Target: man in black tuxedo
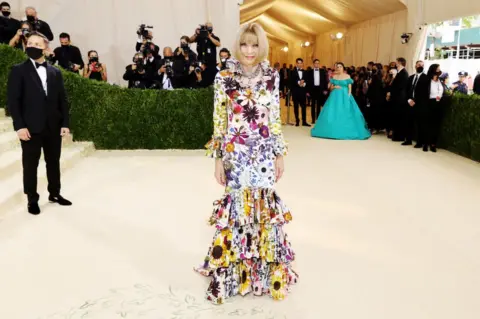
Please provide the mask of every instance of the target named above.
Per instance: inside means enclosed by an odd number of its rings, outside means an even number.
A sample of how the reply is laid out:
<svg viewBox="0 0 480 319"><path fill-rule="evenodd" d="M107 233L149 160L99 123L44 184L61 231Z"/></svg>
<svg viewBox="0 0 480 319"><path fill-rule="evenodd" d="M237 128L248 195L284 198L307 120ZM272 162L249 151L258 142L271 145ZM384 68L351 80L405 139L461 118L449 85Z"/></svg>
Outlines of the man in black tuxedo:
<svg viewBox="0 0 480 319"><path fill-rule="evenodd" d="M299 126L300 121L298 112L299 104L302 109L302 126L310 126L306 120L306 106L307 80L307 75L305 70L303 70L303 59L299 58L296 61L297 67L291 72L290 77L290 88L292 93L294 104L294 111L296 122L296 126Z"/></svg>
<svg viewBox="0 0 480 319"><path fill-rule="evenodd" d="M406 61L404 58L397 58L397 74L391 85L391 93L390 99L392 100L393 110L393 141L405 141L405 130L407 103L407 94L408 78L409 76L407 70L405 69Z"/></svg>
<svg viewBox="0 0 480 319"><path fill-rule="evenodd" d="M312 99L311 112L312 120L312 124L314 124L320 113L322 107L326 101L326 97L328 93L328 84L327 75L324 69L320 68L320 63L318 59L314 59L314 67L308 75L307 82L308 86L308 90Z"/></svg>
<svg viewBox="0 0 480 319"><path fill-rule="evenodd" d="M422 148L426 142L425 138L422 134L420 124L419 126L420 121L419 121L425 112L429 98L428 95L428 87L429 83L427 75L423 73L424 69L424 61L416 61L416 73L410 76L408 82L408 94L405 129L405 142L401 145L412 145L412 143L415 125L417 123L418 131L417 129L418 136L415 148Z"/></svg>
<svg viewBox="0 0 480 319"><path fill-rule="evenodd" d="M44 55L48 45L48 39L42 34L33 31L28 40L26 50L29 59L22 63L12 67L8 80L7 93L7 105L13 120L13 126L21 141L22 151L23 176L24 192L28 198L28 212L35 215L41 213L38 205L39 195L37 191L37 170L42 148L46 163L49 197L49 201L65 206L73 204L60 195L60 161L62 137L69 134L69 113L66 95L61 72L53 66L47 64Z"/></svg>

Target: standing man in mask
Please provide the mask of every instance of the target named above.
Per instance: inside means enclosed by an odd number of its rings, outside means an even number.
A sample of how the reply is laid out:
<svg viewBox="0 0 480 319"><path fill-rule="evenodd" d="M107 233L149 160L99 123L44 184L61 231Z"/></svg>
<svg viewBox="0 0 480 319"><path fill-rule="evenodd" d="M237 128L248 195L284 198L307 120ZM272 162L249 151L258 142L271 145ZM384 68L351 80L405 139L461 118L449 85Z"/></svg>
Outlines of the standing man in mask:
<svg viewBox="0 0 480 319"><path fill-rule="evenodd" d="M424 121L423 119L426 115L429 99L428 95L430 82L427 76L424 72L424 62L420 60L415 64L416 73L409 77L407 89L408 96L405 129L405 140L402 145L407 146L412 144L413 137L416 123L418 135L415 148L422 148L426 143L426 136L424 136L424 129L421 125Z"/></svg>
<svg viewBox="0 0 480 319"><path fill-rule="evenodd" d="M196 29L195 34L189 39L191 43L197 42L197 50L198 60L204 61L209 65L216 65L217 53L217 47L221 46L220 38L216 36L213 32L213 26L211 22L207 22L204 26Z"/></svg>
<svg viewBox="0 0 480 319"><path fill-rule="evenodd" d="M11 113L14 128L21 142L22 152L23 178L24 191L28 199L28 212L36 216L41 212L38 204L39 198L37 191L37 169L42 150L45 158L48 183L49 201L65 206L73 204L60 195L60 161L62 141L62 137L70 134L69 127L69 112L62 74L59 70L48 64L45 59L45 52L48 47L48 39L40 33L32 32L28 40L26 51L29 58L23 63L13 66L9 76L7 88L7 105Z"/></svg>
<svg viewBox="0 0 480 319"><path fill-rule="evenodd" d="M70 35L66 33L61 33L59 37L61 46L56 48L55 49L51 58L52 65L53 64L58 61L58 64L63 68L69 71L74 73L78 73L80 69L84 69L84 62L80 51L78 47L71 45Z"/></svg>
<svg viewBox="0 0 480 319"><path fill-rule="evenodd" d="M0 43L9 44L9 41L15 36L17 32L20 28L20 22L17 20L11 17L10 5L6 2L1 2L0 5L1 14L0 15Z"/></svg>
<svg viewBox="0 0 480 319"><path fill-rule="evenodd" d="M36 31L44 35L49 41L53 41L54 37L52 32L48 23L42 20L38 19L38 16L35 8L33 7L28 7L25 9L26 19L31 26L32 27L32 31Z"/></svg>

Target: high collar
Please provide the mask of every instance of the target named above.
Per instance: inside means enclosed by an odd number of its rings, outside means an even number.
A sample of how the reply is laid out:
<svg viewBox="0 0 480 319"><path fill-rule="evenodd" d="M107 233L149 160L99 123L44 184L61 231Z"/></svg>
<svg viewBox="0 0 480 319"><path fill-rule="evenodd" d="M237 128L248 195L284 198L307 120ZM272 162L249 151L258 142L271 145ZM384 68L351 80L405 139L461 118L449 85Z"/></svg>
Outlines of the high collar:
<svg viewBox="0 0 480 319"><path fill-rule="evenodd" d="M243 75L244 73L241 63L237 60L233 58L231 58L232 67L230 68L235 75ZM270 65L268 60L266 60L262 62L257 65L264 71L264 74L269 69Z"/></svg>

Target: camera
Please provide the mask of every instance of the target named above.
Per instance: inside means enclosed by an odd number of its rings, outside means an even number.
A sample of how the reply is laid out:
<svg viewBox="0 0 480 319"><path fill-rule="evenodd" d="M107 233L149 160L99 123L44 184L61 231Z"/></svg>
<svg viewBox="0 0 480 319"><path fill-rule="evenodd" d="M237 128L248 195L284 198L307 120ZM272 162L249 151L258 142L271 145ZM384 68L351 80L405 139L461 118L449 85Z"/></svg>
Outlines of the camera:
<svg viewBox="0 0 480 319"><path fill-rule="evenodd" d="M201 68L204 63L200 61L196 62L193 66L195 67L195 72L197 73L201 73L203 71L202 68Z"/></svg>
<svg viewBox="0 0 480 319"><path fill-rule="evenodd" d="M187 53L187 55L190 51L190 48L188 44L189 43L186 43L182 42L181 45L181 49L185 52L183 53Z"/></svg>
<svg viewBox="0 0 480 319"><path fill-rule="evenodd" d="M166 74L170 77L174 76L173 75L173 66L172 68L173 62L168 58L166 58L165 61Z"/></svg>
<svg viewBox="0 0 480 319"><path fill-rule="evenodd" d="M148 26L144 24L141 24L139 27L138 31L137 29L137 34L147 39L150 39L150 37L148 33L149 30L146 29L153 29L153 26Z"/></svg>
<svg viewBox="0 0 480 319"><path fill-rule="evenodd" d="M199 36L204 37L208 37L209 32L207 26L205 25L200 25L199 28Z"/></svg>
<svg viewBox="0 0 480 319"><path fill-rule="evenodd" d="M222 71L227 69L228 68L227 65L227 60L226 58L222 58L221 61L220 70Z"/></svg>
<svg viewBox="0 0 480 319"><path fill-rule="evenodd" d="M30 29L28 28L23 28L21 29L22 33L23 38L24 37L28 37L30 33Z"/></svg>

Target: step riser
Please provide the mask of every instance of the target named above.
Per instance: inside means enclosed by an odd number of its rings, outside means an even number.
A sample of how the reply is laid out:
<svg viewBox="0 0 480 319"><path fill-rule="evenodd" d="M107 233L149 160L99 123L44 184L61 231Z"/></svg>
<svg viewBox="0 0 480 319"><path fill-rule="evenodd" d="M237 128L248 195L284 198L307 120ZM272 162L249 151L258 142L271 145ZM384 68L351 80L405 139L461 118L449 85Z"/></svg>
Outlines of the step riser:
<svg viewBox="0 0 480 319"><path fill-rule="evenodd" d="M3 152L7 152L12 150L16 148L20 148L21 146L20 140L17 138L13 138L1 144L0 145L0 154ZM63 144L62 144L64 147L72 144L73 142L73 137L74 136L70 135L68 137L64 137L63 140Z"/></svg>
<svg viewBox="0 0 480 319"><path fill-rule="evenodd" d="M26 196L23 192L22 180L20 178L18 182L19 187L17 192L13 193L9 198L0 203L0 215L4 215L11 211L19 209L17 207L26 206ZM66 160L61 160L61 171L63 175L68 169L73 167L83 158L94 152L95 150L93 143L89 143L91 144L86 145L82 151L77 153L73 156ZM47 178L45 173L39 174L38 179L37 189L39 193L43 192L47 187L48 183ZM41 204L47 199L41 199Z"/></svg>
<svg viewBox="0 0 480 319"><path fill-rule="evenodd" d="M1 165L0 172L0 180L9 178L10 177L16 173L22 171L22 161L21 152L19 149L18 155L18 159L14 162L8 165ZM62 145L62 150L74 144L74 143L71 138L65 138ZM44 158L43 151L42 149L41 159L40 157L40 163L42 162ZM18 148L20 144L21 143L18 143ZM14 148L10 149L11 150Z"/></svg>

